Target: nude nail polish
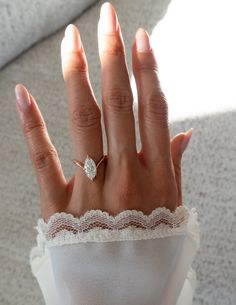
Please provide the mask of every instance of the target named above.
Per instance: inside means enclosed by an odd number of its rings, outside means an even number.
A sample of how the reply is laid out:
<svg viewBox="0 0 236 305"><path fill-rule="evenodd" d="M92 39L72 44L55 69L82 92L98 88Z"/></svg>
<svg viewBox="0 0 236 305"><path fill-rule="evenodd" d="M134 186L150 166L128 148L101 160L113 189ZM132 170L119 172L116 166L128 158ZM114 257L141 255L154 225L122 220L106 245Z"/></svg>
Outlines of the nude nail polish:
<svg viewBox="0 0 236 305"><path fill-rule="evenodd" d="M23 85L19 84L17 84L15 88L15 92L17 104L20 107L18 107L21 112L25 112L29 107L31 103L28 91L27 90Z"/></svg>
<svg viewBox="0 0 236 305"><path fill-rule="evenodd" d="M183 153L186 149L192 136L193 128L189 129L185 134L185 136L182 142L181 147L181 149L182 155Z"/></svg>
<svg viewBox="0 0 236 305"><path fill-rule="evenodd" d="M100 24L102 32L108 34L117 31L118 25L118 21L117 16L112 6L108 1L101 6L100 15Z"/></svg>
<svg viewBox="0 0 236 305"><path fill-rule="evenodd" d="M135 39L136 37L136 43L137 51L140 52L146 52L150 50L151 48L149 36L147 32L144 29L140 28L139 28L136 33Z"/></svg>
<svg viewBox="0 0 236 305"><path fill-rule="evenodd" d="M76 52L80 51L81 47L81 40L80 35L78 32L77 28L73 24L69 24L66 28L65 32L64 45L64 49L69 52Z"/></svg>

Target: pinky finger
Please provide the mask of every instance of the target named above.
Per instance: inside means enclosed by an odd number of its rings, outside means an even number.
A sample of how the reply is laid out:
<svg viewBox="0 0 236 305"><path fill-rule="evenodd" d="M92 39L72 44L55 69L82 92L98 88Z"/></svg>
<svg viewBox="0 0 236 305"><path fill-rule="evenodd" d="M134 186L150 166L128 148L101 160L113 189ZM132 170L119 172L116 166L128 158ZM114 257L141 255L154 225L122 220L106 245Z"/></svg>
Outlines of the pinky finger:
<svg viewBox="0 0 236 305"><path fill-rule="evenodd" d="M16 107L18 115L19 115L21 128L27 145L30 157L36 176L40 192L40 196L42 217L45 218L49 217L53 213L62 209L62 206L59 206L59 200L65 199L66 189L67 184L62 169L58 154L48 135L47 127L35 100L32 95L29 94L26 88L22 85L18 84L15 88L16 98Z"/></svg>
<svg viewBox="0 0 236 305"><path fill-rule="evenodd" d="M171 141L170 145L171 149L172 160L174 168L176 183L178 191L178 207L180 204L181 206L183 202L181 201L183 200L182 195L182 188L181 165L182 154L181 149L181 145L184 139L184 133L179 133L181 134L176 135Z"/></svg>
<svg viewBox="0 0 236 305"><path fill-rule="evenodd" d="M191 129L184 133L184 132L178 134L172 138L170 143L172 159L175 175L177 188L178 190L178 206L183 204L182 187L182 181L181 166L181 162L183 154L185 151L191 138L193 129L191 127Z"/></svg>

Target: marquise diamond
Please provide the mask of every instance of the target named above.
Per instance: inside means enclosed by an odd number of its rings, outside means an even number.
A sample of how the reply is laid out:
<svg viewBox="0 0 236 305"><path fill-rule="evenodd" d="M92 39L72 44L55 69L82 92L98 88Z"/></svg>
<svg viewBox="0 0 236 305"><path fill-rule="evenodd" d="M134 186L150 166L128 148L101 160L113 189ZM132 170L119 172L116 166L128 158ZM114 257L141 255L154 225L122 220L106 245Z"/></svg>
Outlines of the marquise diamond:
<svg viewBox="0 0 236 305"><path fill-rule="evenodd" d="M94 160L87 155L84 165L84 170L87 176L90 180L93 180L96 176L97 172L97 168L95 163Z"/></svg>

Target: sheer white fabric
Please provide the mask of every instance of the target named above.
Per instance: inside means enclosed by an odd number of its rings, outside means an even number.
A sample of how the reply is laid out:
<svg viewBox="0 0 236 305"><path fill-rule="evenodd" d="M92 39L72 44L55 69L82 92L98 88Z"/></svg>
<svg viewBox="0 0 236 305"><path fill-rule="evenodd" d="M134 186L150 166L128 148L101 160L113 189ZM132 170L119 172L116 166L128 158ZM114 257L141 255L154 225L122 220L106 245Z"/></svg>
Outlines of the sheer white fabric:
<svg viewBox="0 0 236 305"><path fill-rule="evenodd" d="M113 217L106 212L99 210L90 210L78 218L66 213L57 213L51 216L47 223L40 219L36 228L38 232L37 239L37 246L32 249L30 255L31 270L37 279L47 305L125 305L191 305L196 284L196 275L191 265L195 255L200 245L199 227L196 209L190 209L181 205L173 212L165 208L157 208L147 215L135 210L126 210Z"/></svg>

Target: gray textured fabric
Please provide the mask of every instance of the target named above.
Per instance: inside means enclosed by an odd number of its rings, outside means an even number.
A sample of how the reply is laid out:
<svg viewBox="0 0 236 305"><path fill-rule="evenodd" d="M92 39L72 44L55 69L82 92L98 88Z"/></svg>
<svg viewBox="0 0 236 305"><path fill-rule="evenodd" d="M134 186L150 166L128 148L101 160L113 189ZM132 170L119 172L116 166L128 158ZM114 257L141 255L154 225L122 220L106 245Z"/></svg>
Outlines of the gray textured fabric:
<svg viewBox="0 0 236 305"><path fill-rule="evenodd" d="M70 1L56 0L51 1L37 0L32 1L30 0L22 1L16 0L12 1L4 0L0 0L0 50L1 48L0 57L0 68L13 58L32 45L39 40L47 36L77 16L93 3L98 0L68 0Z"/></svg>
<svg viewBox="0 0 236 305"><path fill-rule="evenodd" d="M0 221L1 225L0 236L0 305L7 305L43 305L42 296L37 283L31 274L29 263L29 250L35 243L36 232L33 228L36 224L39 214L39 195L36 181L18 123L15 107L14 85L20 81L27 86L35 97L46 121L51 139L58 150L66 178L69 179L73 173L74 167L71 161L71 143L67 120L67 108L60 64L60 43L64 30L61 31L32 48L3 69L0 74L0 101L1 105L0 128L0 140L1 144L0 155L1 164L0 179L0 192L1 196L0 207ZM236 298L235 284L236 280L235 262L236 258L236 196L235 192L236 170L235 154L236 148L235 132L236 128L236 111L171 123L171 135L191 127L195 129L189 148L183 158L183 187L186 205L197 208L202 232L201 249L193 265L197 273L199 283L196 292L194 305L234 305ZM123 34L128 53L127 60L130 68L130 47L136 28L142 26L150 31L155 24L161 14L158 0L145 0L145 6L141 7L144 2L140 0L128 1L112 1L117 9L121 26L126 29ZM74 22L78 25L84 43L89 65L91 81L100 105L100 66L97 50L97 33L96 29L101 1Z"/></svg>

